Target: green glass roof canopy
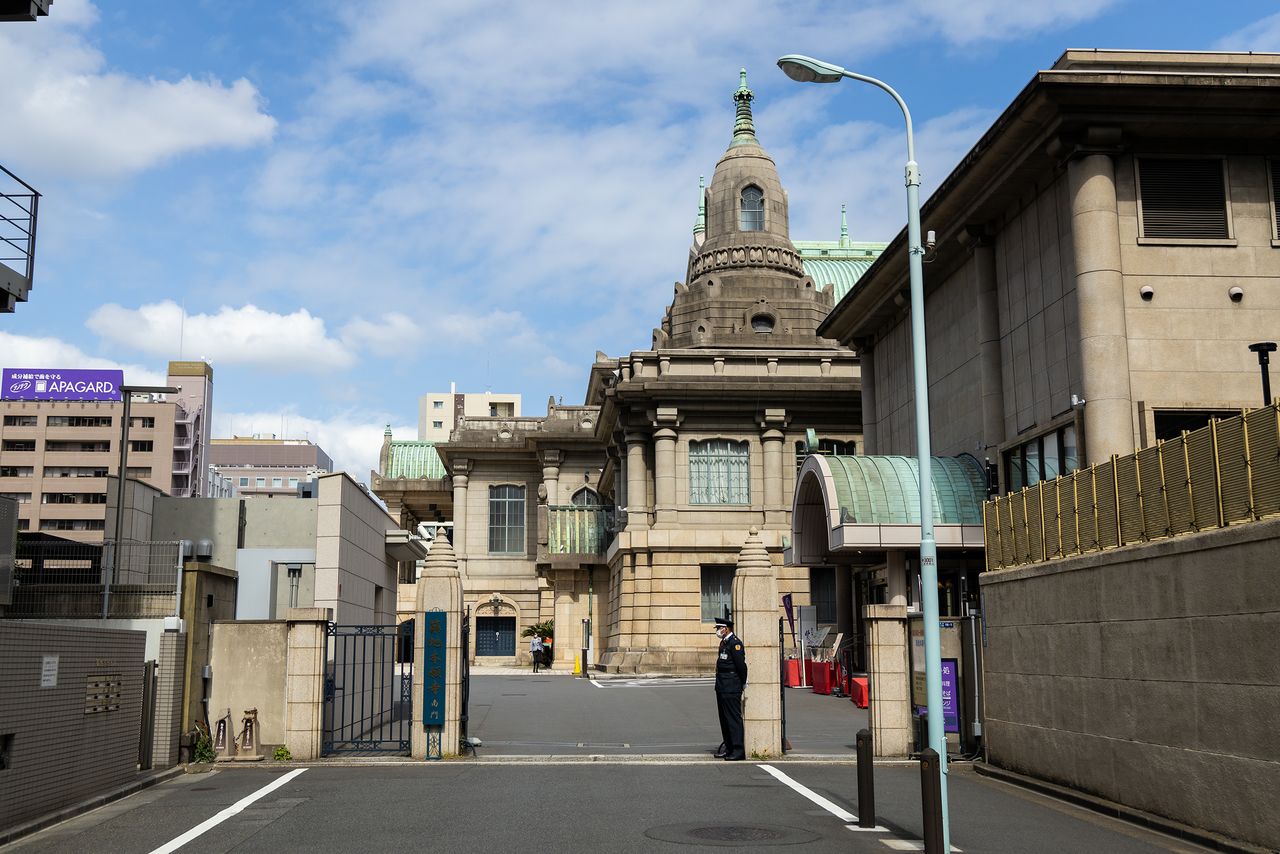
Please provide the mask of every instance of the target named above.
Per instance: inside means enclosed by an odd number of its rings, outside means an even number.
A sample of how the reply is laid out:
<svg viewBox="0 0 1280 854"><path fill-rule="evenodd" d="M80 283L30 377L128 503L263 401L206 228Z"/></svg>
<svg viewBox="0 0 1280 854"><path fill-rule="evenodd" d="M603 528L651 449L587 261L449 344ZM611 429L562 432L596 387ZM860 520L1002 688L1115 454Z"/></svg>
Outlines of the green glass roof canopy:
<svg viewBox="0 0 1280 854"><path fill-rule="evenodd" d="M829 465L837 494L841 521L859 524L920 524L918 461L914 456L830 456L825 458ZM935 524L982 525L982 504L987 496L986 476L975 459L968 457L932 457L933 515Z"/></svg>
<svg viewBox="0 0 1280 854"><path fill-rule="evenodd" d="M383 473L383 477L391 479L402 477L412 479L420 478L437 479L445 478L447 474L445 467L433 443L424 441L391 441L390 446L390 455L387 466L387 471Z"/></svg>

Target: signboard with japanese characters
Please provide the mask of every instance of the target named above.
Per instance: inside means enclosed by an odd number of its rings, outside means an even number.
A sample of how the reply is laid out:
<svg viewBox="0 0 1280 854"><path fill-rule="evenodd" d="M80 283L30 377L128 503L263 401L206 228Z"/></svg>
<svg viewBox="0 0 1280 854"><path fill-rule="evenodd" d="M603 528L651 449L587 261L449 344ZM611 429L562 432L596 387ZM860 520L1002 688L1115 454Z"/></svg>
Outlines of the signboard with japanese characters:
<svg viewBox="0 0 1280 854"><path fill-rule="evenodd" d="M0 399L30 401L121 401L122 370L81 369L4 368L0 373Z"/></svg>
<svg viewBox="0 0 1280 854"><path fill-rule="evenodd" d="M431 726L444 726L446 721L445 711L446 707L447 627L447 613L443 611L427 611L422 614L424 641L422 655L424 693L423 698L423 724Z"/></svg>

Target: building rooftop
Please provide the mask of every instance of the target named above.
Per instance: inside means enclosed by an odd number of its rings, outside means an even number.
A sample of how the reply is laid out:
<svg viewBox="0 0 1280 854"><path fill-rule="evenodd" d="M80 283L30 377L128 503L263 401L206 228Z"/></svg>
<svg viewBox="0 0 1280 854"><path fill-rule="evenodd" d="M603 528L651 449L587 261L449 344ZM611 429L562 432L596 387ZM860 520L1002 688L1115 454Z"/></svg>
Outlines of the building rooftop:
<svg viewBox="0 0 1280 854"><path fill-rule="evenodd" d="M446 477L446 470L433 442L421 441L391 441L388 460L382 473L383 477L390 479L402 477L407 478L418 478L441 479Z"/></svg>

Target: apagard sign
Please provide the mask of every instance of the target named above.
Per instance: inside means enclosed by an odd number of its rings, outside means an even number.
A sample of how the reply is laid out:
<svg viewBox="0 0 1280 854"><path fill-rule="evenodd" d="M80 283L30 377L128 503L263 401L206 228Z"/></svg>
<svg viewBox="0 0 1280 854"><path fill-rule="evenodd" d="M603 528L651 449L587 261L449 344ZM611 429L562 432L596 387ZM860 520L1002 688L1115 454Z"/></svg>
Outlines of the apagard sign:
<svg viewBox="0 0 1280 854"><path fill-rule="evenodd" d="M120 388L123 382L123 372L118 370L15 368L5 368L0 374L0 399L30 401L121 401Z"/></svg>

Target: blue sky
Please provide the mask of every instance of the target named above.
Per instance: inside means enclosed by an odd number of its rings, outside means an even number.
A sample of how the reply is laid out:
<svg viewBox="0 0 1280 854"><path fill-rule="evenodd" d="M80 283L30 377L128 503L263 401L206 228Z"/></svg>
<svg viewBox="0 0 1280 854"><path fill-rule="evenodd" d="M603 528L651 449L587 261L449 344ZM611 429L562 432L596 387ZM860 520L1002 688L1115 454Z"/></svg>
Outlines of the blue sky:
<svg viewBox="0 0 1280 854"><path fill-rule="evenodd" d="M301 0L132 0L126 3L56 0L48 19L0 27L0 162L43 192L35 289L31 301L0 317L0 362L5 366L124 367L131 382L159 381L168 358L209 358L215 368L215 434L280 433L313 438L362 480L374 465L384 423L405 439L416 434L416 398L456 382L461 391L522 392L526 414L540 414L548 394L579 404L592 355L647 347L675 281L684 276L699 175L710 175L731 134L737 69L749 69L758 134L776 161L789 195L794 239L836 239L840 203L848 203L853 238L886 241L904 224L901 121L891 100L867 87L792 84L773 64L781 53L808 53L890 81L911 103L927 195L1033 75L1070 47L1280 50L1280 17L1273 3L1124 2L1120 0L864 0L858 3L756 2L535 3Z"/></svg>

